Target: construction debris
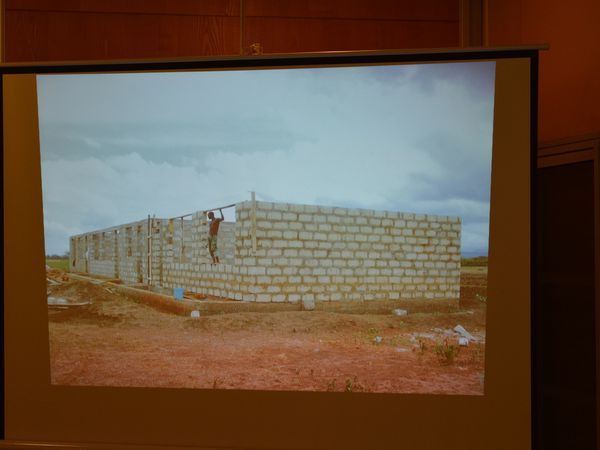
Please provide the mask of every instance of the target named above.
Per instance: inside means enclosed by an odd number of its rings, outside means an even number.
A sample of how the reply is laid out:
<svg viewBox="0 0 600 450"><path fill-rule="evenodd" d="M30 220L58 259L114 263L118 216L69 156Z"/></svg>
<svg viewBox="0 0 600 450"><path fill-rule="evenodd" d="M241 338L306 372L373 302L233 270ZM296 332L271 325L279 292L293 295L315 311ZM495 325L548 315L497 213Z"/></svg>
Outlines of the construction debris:
<svg viewBox="0 0 600 450"><path fill-rule="evenodd" d="M475 337L468 332L465 328L460 325L457 325L453 330L460 335L465 338L469 341L475 341L476 339Z"/></svg>
<svg viewBox="0 0 600 450"><path fill-rule="evenodd" d="M79 302L73 302L63 297L58 297L48 296L48 307L53 308L65 309L72 307L78 307L90 305L92 303L91 301Z"/></svg>
<svg viewBox="0 0 600 450"><path fill-rule="evenodd" d="M200 318L200 311L196 310L191 311L191 315L190 313L191 318Z"/></svg>
<svg viewBox="0 0 600 450"><path fill-rule="evenodd" d="M398 316L406 316L408 313L408 311L404 309L395 309L391 312L395 315Z"/></svg>
<svg viewBox="0 0 600 450"><path fill-rule="evenodd" d="M315 303L314 299L304 299L303 297L302 302L303 310L306 310L311 311L315 309Z"/></svg>
<svg viewBox="0 0 600 450"><path fill-rule="evenodd" d="M49 305L66 305L68 304L68 300L62 297L58 297L48 296L47 300Z"/></svg>

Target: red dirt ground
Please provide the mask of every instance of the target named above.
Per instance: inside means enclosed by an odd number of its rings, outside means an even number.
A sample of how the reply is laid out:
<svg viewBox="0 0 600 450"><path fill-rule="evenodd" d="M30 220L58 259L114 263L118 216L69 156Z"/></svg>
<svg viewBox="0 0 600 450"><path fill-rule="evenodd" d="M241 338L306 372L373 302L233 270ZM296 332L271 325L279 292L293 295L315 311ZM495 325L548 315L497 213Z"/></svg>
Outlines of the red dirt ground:
<svg viewBox="0 0 600 450"><path fill-rule="evenodd" d="M484 271L467 270L462 277L460 310L452 313L422 313L399 317L393 315L347 314L316 311L295 311L264 313L237 313L208 316L196 319L159 312L100 285L76 281L48 287L51 296L63 296L73 301L92 300L92 305L49 310L51 369L52 383L63 385L75 385L282 390L466 394L483 394L483 366L485 346L485 307L486 275ZM482 340L457 350L457 336L449 331L459 324ZM381 337L380 344L375 341L376 335Z"/></svg>

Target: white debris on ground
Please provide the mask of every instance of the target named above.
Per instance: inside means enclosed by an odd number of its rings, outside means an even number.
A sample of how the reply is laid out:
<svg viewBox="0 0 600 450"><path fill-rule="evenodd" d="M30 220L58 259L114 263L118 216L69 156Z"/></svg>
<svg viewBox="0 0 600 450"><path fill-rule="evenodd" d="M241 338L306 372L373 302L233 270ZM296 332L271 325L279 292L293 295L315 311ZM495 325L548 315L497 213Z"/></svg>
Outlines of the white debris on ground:
<svg viewBox="0 0 600 450"><path fill-rule="evenodd" d="M485 332L478 333L476 332L470 333L465 328L458 324L454 329L433 328L431 332L417 332L409 334L409 339L411 343L417 343L418 341L427 340L435 342L447 339L452 340L456 339L457 344L460 346L467 346L470 342L479 343L485 343Z"/></svg>
<svg viewBox="0 0 600 450"><path fill-rule="evenodd" d="M304 310L306 310L311 311L315 309L315 303L314 299L310 298L303 298L302 301L302 305Z"/></svg>
<svg viewBox="0 0 600 450"><path fill-rule="evenodd" d="M458 326L454 327L453 331L470 341L474 341L475 337L471 334L463 327L460 325L456 325Z"/></svg>
<svg viewBox="0 0 600 450"><path fill-rule="evenodd" d="M60 297L58 297L48 296L47 301L48 301L48 305L68 305L69 301L67 299Z"/></svg>
<svg viewBox="0 0 600 450"><path fill-rule="evenodd" d="M191 315L190 313L191 318L200 318L200 311L198 310L195 310L191 311Z"/></svg>
<svg viewBox="0 0 600 450"><path fill-rule="evenodd" d="M408 311L404 309L398 309L400 308L392 310L392 313L397 316L406 316L408 313Z"/></svg>
<svg viewBox="0 0 600 450"><path fill-rule="evenodd" d="M466 338L464 337L460 337L459 336L458 341L459 346L468 346L469 342L470 341Z"/></svg>

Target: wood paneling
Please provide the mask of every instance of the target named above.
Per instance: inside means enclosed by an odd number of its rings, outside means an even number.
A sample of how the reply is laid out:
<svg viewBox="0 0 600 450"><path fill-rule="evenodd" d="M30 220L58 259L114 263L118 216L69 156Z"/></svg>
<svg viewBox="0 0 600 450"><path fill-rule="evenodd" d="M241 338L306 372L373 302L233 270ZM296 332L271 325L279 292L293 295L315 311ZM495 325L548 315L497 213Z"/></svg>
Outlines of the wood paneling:
<svg viewBox="0 0 600 450"><path fill-rule="evenodd" d="M246 0L244 4L244 44L260 43L264 53L282 53L345 50L442 47L458 46L459 42L459 4L457 0L394 1L376 0L367 2L354 0L305 1L297 0L282 1L272 0Z"/></svg>
<svg viewBox="0 0 600 450"><path fill-rule="evenodd" d="M202 15L239 16L239 0L4 0L6 10L72 12L91 13L95 12L133 14Z"/></svg>
<svg viewBox="0 0 600 450"><path fill-rule="evenodd" d="M446 22L412 22L373 20L365 21L361 20L274 18L254 18L248 17L245 22L247 45L257 42L261 44L264 53L281 53L349 50L450 47L458 45L458 23Z"/></svg>
<svg viewBox="0 0 600 450"><path fill-rule="evenodd" d="M600 17L600 0L573 0L569 2L538 0L503 0L488 2L488 43L494 46L549 43L550 49L540 53L539 81L539 140L546 141L584 135L600 131L600 31L598 24Z"/></svg>
<svg viewBox="0 0 600 450"><path fill-rule="evenodd" d="M536 228L534 235L536 242L535 328L533 361L535 382L532 387L535 405L533 450L552 449L595 449L597 437L596 422L597 411L596 356L597 304L595 260L598 249L595 213L597 181L593 160L541 168L537 171Z"/></svg>
<svg viewBox="0 0 600 450"><path fill-rule="evenodd" d="M195 1L109 1L45 1L38 0L10 1L6 3L5 32L6 39L5 58L6 62L90 59L103 59L221 55L239 54L239 2L234 0L201 2Z"/></svg>
<svg viewBox="0 0 600 450"><path fill-rule="evenodd" d="M5 0L6 16L5 34L6 40L5 62L28 61L73 60L222 55L239 55L240 46L247 48L254 43L260 43L264 53L284 53L316 51L443 47L458 46L460 42L459 23L459 0L242 0L114 0Z"/></svg>
<svg viewBox="0 0 600 450"><path fill-rule="evenodd" d="M245 17L273 17L337 19L375 20L380 19L406 21L457 21L459 10L459 2L455 0L406 0L402 1L392 0L326 0L245 0Z"/></svg>

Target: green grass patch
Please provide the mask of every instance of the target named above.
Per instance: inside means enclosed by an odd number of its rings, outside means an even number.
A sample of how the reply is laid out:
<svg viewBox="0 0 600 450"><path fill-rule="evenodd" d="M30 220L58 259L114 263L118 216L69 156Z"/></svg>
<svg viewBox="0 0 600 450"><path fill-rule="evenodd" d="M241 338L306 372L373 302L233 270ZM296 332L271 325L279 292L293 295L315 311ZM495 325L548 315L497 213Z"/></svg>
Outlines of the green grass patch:
<svg viewBox="0 0 600 450"><path fill-rule="evenodd" d="M466 258L461 258L461 266L466 267L474 267L487 266L488 264L488 257L480 256L482 257Z"/></svg>
<svg viewBox="0 0 600 450"><path fill-rule="evenodd" d="M46 259L46 264L50 267L54 269L59 269L65 271L69 271L69 261L66 257L65 259Z"/></svg>

